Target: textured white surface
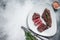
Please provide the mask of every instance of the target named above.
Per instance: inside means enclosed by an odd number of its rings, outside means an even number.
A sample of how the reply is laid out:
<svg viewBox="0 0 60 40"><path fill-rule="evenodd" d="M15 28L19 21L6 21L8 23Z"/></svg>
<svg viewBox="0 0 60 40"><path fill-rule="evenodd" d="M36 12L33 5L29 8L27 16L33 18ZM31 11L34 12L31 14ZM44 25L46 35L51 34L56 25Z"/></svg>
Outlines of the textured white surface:
<svg viewBox="0 0 60 40"><path fill-rule="evenodd" d="M5 40L4 38L6 37L3 37L6 33L7 37L6 40L25 40L25 37L24 37L24 31L21 29L21 26L26 26L26 18L28 13L29 13L29 11L32 9L33 6L34 6L35 4L39 4L40 3L40 0L6 0L7 1L6 8L5 9L3 9L0 7L0 32L2 31L3 32L1 36L1 33L0 33L0 40ZM50 3L49 0L46 1L43 0L43 1L41 1L41 4L43 2L43 3ZM57 19L60 19L57 17ZM4 0L5 1L5 0ZM3 31L2 30L3 30Z"/></svg>
<svg viewBox="0 0 60 40"><path fill-rule="evenodd" d="M6 20L7 21L5 25L3 26L4 30L8 36L6 39L7 40L25 40L25 39L24 35L25 37L24 32L21 28L21 26L26 26L26 23L25 25L26 22L25 23L26 18L27 15L29 11L32 7L32 5L31 1L25 1L24 5L22 5L18 2L20 1L14 0L9 0L7 4L6 9L2 12L5 14L2 15ZM3 22L3 21L2 20L2 22Z"/></svg>

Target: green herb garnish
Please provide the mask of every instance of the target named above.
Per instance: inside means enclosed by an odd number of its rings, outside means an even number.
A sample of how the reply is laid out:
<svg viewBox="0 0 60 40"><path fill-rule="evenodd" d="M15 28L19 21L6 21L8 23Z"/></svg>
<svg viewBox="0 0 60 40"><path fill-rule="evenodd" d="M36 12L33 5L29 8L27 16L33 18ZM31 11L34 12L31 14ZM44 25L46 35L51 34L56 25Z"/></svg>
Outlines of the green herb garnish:
<svg viewBox="0 0 60 40"><path fill-rule="evenodd" d="M37 40L36 37L35 37L29 32L25 32L26 40Z"/></svg>
<svg viewBox="0 0 60 40"><path fill-rule="evenodd" d="M46 12L46 18L49 19L49 16Z"/></svg>
<svg viewBox="0 0 60 40"><path fill-rule="evenodd" d="M26 30L28 29L24 27L21 28L24 30L25 34L26 40L39 40L34 36L32 35L30 31Z"/></svg>

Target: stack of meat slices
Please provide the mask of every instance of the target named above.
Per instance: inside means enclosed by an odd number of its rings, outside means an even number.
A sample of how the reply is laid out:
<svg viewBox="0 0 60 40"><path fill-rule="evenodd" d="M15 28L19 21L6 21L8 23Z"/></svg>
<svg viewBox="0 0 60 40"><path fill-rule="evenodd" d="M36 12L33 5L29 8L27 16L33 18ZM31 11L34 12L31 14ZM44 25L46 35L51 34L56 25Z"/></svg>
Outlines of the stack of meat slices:
<svg viewBox="0 0 60 40"><path fill-rule="evenodd" d="M32 19L34 23L35 26L39 26L37 27L38 31L42 32L49 28L50 26L51 28L51 22L52 24L50 13L51 12L47 9L45 9L42 15L42 19L46 22L46 25L43 23L41 19L39 14L38 13L34 13L32 17Z"/></svg>

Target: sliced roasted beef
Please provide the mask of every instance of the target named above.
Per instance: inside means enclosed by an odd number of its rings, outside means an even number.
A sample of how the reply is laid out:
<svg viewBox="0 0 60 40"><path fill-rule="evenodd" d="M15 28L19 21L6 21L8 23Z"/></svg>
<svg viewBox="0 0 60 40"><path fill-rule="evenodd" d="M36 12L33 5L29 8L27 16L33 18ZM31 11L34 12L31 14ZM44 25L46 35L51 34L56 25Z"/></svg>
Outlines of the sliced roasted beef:
<svg viewBox="0 0 60 40"><path fill-rule="evenodd" d="M46 30L47 29L49 28L44 24L43 23L40 25L39 26L37 29L38 31L42 32Z"/></svg>
<svg viewBox="0 0 60 40"><path fill-rule="evenodd" d="M34 25L38 26L37 25L37 23L40 19L40 15L38 13L34 13L32 17L32 19L34 23Z"/></svg>
<svg viewBox="0 0 60 40"><path fill-rule="evenodd" d="M51 27L52 23L50 12L51 11L46 8L43 13L42 15L42 19L43 18L47 25L47 26Z"/></svg>
<svg viewBox="0 0 60 40"><path fill-rule="evenodd" d="M32 17L32 20L34 20L41 17L40 16L38 13L34 13Z"/></svg>

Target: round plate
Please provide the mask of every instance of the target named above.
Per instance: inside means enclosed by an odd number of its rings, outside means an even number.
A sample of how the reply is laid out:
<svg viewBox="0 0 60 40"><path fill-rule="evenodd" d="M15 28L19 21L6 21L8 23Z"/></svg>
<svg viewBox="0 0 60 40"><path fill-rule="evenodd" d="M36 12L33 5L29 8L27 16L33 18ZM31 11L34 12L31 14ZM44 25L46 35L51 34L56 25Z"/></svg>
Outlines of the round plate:
<svg viewBox="0 0 60 40"><path fill-rule="evenodd" d="M27 18L29 19L27 19L28 25L28 26L31 30L40 35L47 36L52 36L56 34L57 28L56 20L56 16L54 12L52 7L50 6L52 5L45 4L42 4L34 6L34 8L32 8L32 9L29 13ZM40 32L38 31L36 26L34 24L32 20L32 15L33 17L34 12L39 13L42 17L42 13L43 13L45 8L49 9L51 14L52 22L52 24L51 28L49 28L46 30L42 32ZM42 21L44 22L43 19Z"/></svg>

